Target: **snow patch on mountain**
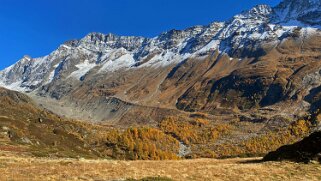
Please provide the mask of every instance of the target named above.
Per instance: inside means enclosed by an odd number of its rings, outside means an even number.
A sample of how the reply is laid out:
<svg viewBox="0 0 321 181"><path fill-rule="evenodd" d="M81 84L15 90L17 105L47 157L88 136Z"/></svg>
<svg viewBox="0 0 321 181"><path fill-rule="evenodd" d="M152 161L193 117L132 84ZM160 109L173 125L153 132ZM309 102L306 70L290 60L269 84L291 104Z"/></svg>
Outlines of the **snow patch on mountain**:
<svg viewBox="0 0 321 181"><path fill-rule="evenodd" d="M125 54L115 59L108 60L108 61L104 63L100 70L99 69L98 73L109 72L115 71L120 69L123 68L128 68L135 63L135 61L132 54Z"/></svg>
<svg viewBox="0 0 321 181"><path fill-rule="evenodd" d="M97 65L94 63L89 63L89 61L87 60L83 61L85 62L75 65L78 69L78 70L71 73L68 78L72 77L78 80L93 68Z"/></svg>
<svg viewBox="0 0 321 181"><path fill-rule="evenodd" d="M57 70L57 66L58 68L59 64L57 64L53 66L54 70L50 72L48 79L46 83L47 84L53 81L55 77Z"/></svg>

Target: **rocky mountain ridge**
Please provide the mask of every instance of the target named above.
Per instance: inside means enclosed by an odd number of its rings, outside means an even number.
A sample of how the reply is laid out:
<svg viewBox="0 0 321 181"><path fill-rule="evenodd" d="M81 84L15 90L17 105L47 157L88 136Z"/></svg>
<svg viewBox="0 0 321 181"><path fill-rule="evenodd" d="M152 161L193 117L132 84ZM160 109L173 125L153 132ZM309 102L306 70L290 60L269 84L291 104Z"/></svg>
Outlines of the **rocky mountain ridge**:
<svg viewBox="0 0 321 181"><path fill-rule="evenodd" d="M263 44L275 44L283 39L296 28L292 26L299 26L303 23L308 26L315 26L319 24L313 20L318 18L309 16L309 14L317 15L317 10L316 5L320 5L320 1L303 1L299 3L292 0L293 1L285 1L273 8L266 5L259 5L234 17L228 21L224 22L215 22L206 26L197 26L189 28L185 30L173 30L165 32L154 38L133 37L119 36L111 34L91 33L79 40L68 41L47 56L39 58L24 57L14 65L0 72L1 85L9 88L26 91L31 91L44 85L51 83L54 79L69 78L71 77L79 80L94 68L98 69L97 73L111 72L116 70L126 68L153 67L166 66L170 64L176 64L188 58L195 57L200 57L216 50L238 58L249 56L249 50L253 52L260 51L255 49ZM281 26L288 23L293 20L300 22L291 26ZM317 30L308 27L305 32L310 34Z"/></svg>
<svg viewBox="0 0 321 181"><path fill-rule="evenodd" d="M123 119L124 114L130 117L139 113L147 117L150 110L161 109L180 110L192 112L198 111L210 113L214 115L228 114L235 118L245 116L244 120L251 119L268 120L279 114L289 119L297 115L302 115L319 106L320 66L319 59L321 46L319 42L321 36L316 9L320 1L305 1L299 2L286 0L273 8L267 5L258 5L233 17L225 22L215 22L205 26L196 26L183 30L171 30L153 38L119 36L112 34L91 33L79 40L68 41L47 56L38 58L24 57L15 64L0 72L0 86L30 93L43 104L48 104L47 98L58 100L59 104L66 105L77 112L79 117L97 121L106 120ZM115 99L120 103L114 104L110 99ZM152 118L151 122L157 122L157 116ZM262 110L273 110L268 113ZM123 106L129 104L134 106Z"/></svg>

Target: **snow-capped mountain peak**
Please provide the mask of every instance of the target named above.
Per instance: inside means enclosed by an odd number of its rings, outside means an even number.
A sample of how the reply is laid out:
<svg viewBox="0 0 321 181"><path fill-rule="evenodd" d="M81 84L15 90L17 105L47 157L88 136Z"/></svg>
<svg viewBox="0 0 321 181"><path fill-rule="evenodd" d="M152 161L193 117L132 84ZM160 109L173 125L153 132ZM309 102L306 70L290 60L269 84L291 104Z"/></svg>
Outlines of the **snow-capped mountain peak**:
<svg viewBox="0 0 321 181"><path fill-rule="evenodd" d="M272 12L272 8L268 5L262 4L263 5L258 5L249 10L245 11L244 12L240 14L235 16L235 18L243 18L241 17L246 18L268 18Z"/></svg>
<svg viewBox="0 0 321 181"><path fill-rule="evenodd" d="M272 20L274 23L278 23L284 25L289 25L310 26L319 26L320 28L321 22L321 0L286 0L282 2L277 6L273 8L273 15Z"/></svg>
<svg viewBox="0 0 321 181"><path fill-rule="evenodd" d="M14 89L33 90L45 85L59 81L73 79L71 80L81 81L89 74L100 74L109 73L120 70L137 69L135 68L148 67L157 68L179 63L190 57L200 57L211 54L215 51L228 54L233 57L241 58L247 56L252 56L243 52L254 51L263 44L275 44L279 42L296 28L295 26L304 26L307 30L310 26L317 27L321 24L321 13L320 9L321 0L315 0L311 1L307 0L286 0L273 8L267 5L258 5L233 17L229 20L225 22L215 22L205 26L195 26L182 30L172 30L162 33L158 36L153 38L148 38L132 36L119 36L114 34L90 33L81 39L68 41L63 44L47 56L34 59L28 56L24 57L14 65L0 72L0 85L10 88L14 86ZM311 31L305 31L310 33L316 30L312 29ZM292 26L284 26L290 24Z"/></svg>

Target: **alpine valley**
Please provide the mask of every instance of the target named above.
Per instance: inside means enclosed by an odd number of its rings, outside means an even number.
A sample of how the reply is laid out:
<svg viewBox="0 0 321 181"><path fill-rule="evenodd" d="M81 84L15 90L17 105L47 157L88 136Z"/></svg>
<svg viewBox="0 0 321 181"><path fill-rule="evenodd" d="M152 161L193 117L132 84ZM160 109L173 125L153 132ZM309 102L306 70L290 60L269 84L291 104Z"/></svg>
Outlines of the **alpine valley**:
<svg viewBox="0 0 321 181"><path fill-rule="evenodd" d="M313 132L317 132L321 127L320 107L321 101L321 0L285 0L276 6L259 5L238 14L224 22L214 22L208 25L191 27L184 30L172 30L164 32L153 38L126 36L120 36L113 34L91 33L81 39L67 41L47 56L35 58L26 55L15 64L0 72L0 86L1 104L0 128L3 133L0 142L6 145L3 149L26 150L34 155L100 158L143 159L220 158L242 156L262 156L286 144L292 144Z"/></svg>

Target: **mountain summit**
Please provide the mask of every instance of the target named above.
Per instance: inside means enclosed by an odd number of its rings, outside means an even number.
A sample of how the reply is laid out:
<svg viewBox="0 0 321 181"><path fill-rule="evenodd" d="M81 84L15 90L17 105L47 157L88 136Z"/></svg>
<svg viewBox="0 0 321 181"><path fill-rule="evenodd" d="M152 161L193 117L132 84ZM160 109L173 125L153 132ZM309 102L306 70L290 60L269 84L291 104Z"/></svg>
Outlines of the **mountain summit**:
<svg viewBox="0 0 321 181"><path fill-rule="evenodd" d="M31 93L37 96L61 100L88 112L81 111L78 116L82 114L90 115L88 119L101 120L116 116L118 120L123 114L114 110L128 111L130 107L141 106L180 109L186 111L202 111L215 114L224 110L229 110L237 115L239 111L255 109L270 106L278 106L270 110L291 112L299 106L301 110L308 111L318 106L319 69L317 60L320 53L320 45L319 14L320 1L308 1L286 0L274 8L267 5L258 5L249 10L241 12L225 22L216 22L203 26L195 26L182 30L172 30L165 32L154 38L149 38L130 36L118 36L113 34L91 33L79 40L67 41L47 56L36 58L25 56L15 64L0 72L0 85L7 88ZM293 102L297 102L292 107L283 105ZM96 110L102 114L97 118ZM103 111L110 108L111 112Z"/></svg>
<svg viewBox="0 0 321 181"><path fill-rule="evenodd" d="M273 9L274 13L273 14L273 22L282 24L283 25L304 26L319 26L320 28L321 22L321 1L319 0L285 0Z"/></svg>
<svg viewBox="0 0 321 181"><path fill-rule="evenodd" d="M240 58L248 56L249 50L253 52L262 44L275 43L280 41L295 29L293 26L302 26L309 29L309 26L318 26L320 23L319 11L320 1L309 1L287 0L272 8L267 5L259 5L252 8L251 10L245 11L226 22L216 22L206 26L197 26L189 28L185 30L173 30L165 32L154 38L134 37L118 36L113 34L91 33L79 40L68 41L62 45L48 56L34 59L30 57L24 57L16 64L0 72L0 84L8 88L25 91L31 91L48 84L57 79L61 80L69 78L74 78L79 80L92 70L98 74L123 69L128 69L140 67L162 67L171 64L176 64L190 57L198 57L215 50ZM315 31L311 29L309 32Z"/></svg>

